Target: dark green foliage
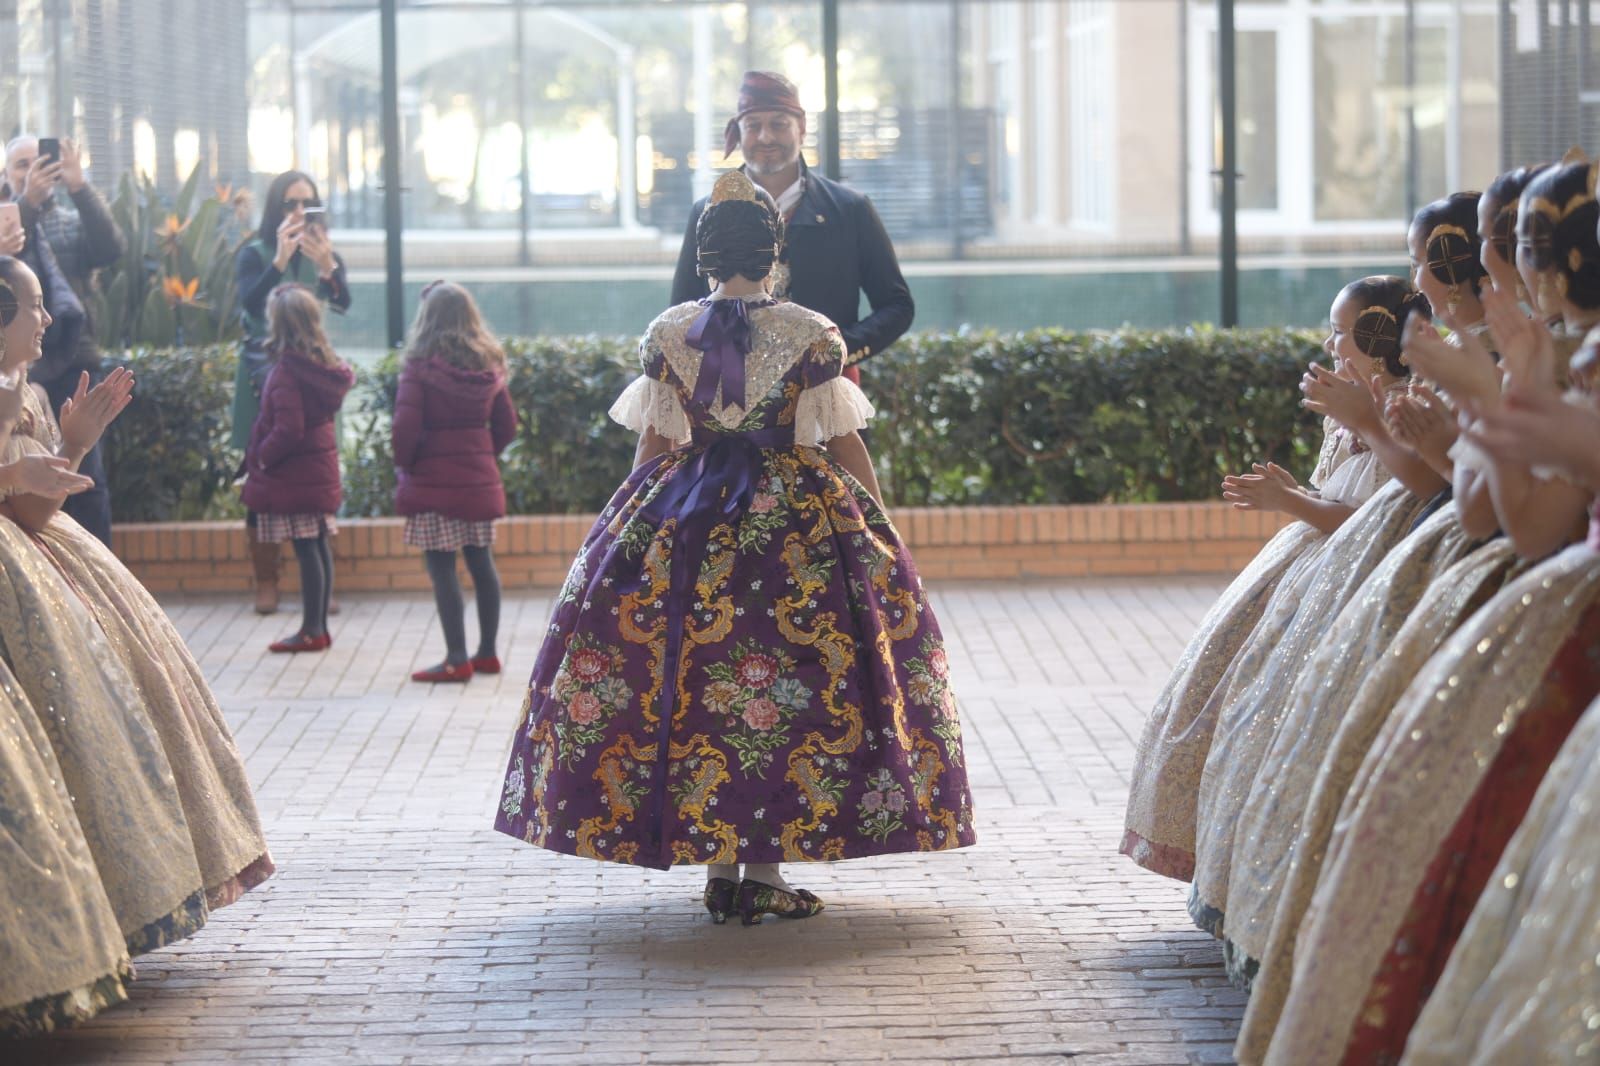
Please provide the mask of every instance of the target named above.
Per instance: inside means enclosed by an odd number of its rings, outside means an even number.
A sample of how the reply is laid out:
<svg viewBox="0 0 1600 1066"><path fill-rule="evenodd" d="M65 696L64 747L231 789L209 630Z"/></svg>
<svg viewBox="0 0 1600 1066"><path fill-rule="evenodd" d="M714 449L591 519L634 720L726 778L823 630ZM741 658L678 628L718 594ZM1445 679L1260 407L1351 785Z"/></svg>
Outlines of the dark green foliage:
<svg viewBox="0 0 1600 1066"><path fill-rule="evenodd" d="M237 362L236 349L231 344L179 349L133 349L125 358L105 360L105 371L123 364L137 379L131 403L106 432L105 455L115 518L119 522L186 520L244 515L236 492L231 486L241 455L230 447L232 385Z"/></svg>
<svg viewBox="0 0 1600 1066"><path fill-rule="evenodd" d="M1200 326L1189 330L920 334L903 339L888 357L868 364L866 387L880 410L870 435L890 500L902 505L1122 502L1215 499L1221 477L1270 457L1307 476L1321 436L1318 423L1299 409L1299 376L1320 351L1312 332L1284 330L1219 330Z"/></svg>
<svg viewBox="0 0 1600 1066"><path fill-rule="evenodd" d="M1271 458L1308 477L1320 437L1320 425L1299 408L1298 376L1319 353L1317 337L1308 331L1196 329L1182 331L1125 329L1111 332L931 333L912 335L867 365L865 387L879 409L869 439L890 502L899 505L1037 504L1215 499L1221 477ZM602 507L631 467L636 438L610 421L605 411L638 370L634 340L588 337L517 338L506 341L519 431L501 461L511 513L593 512ZM113 429L113 492L118 519L185 518L236 512L236 495L224 489L238 458L226 449L228 400L234 356L227 347L137 354L128 362L140 380L135 404ZM343 416L346 515L391 514L394 479L388 432L401 358L394 354L362 373ZM147 462L131 462L129 448L147 455Z"/></svg>

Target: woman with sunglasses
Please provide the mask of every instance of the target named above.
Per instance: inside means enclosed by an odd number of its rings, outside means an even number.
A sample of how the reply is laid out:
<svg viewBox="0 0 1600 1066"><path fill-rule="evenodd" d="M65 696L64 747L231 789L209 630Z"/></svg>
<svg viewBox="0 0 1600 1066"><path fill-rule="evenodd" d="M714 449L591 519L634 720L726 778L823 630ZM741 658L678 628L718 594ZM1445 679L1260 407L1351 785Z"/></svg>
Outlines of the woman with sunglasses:
<svg viewBox="0 0 1600 1066"><path fill-rule="evenodd" d="M313 179L300 171L288 171L276 176L269 187L258 234L241 248L236 259L236 278L245 337L234 387L232 445L242 452L246 447L259 409L261 390L270 366L265 344L267 336L266 305L269 294L282 283L297 283L313 290L326 307L342 314L352 302L344 265L328 235L320 197ZM267 615L277 610L280 544L260 542L256 535L256 516L252 511L246 514L256 588L255 611Z"/></svg>

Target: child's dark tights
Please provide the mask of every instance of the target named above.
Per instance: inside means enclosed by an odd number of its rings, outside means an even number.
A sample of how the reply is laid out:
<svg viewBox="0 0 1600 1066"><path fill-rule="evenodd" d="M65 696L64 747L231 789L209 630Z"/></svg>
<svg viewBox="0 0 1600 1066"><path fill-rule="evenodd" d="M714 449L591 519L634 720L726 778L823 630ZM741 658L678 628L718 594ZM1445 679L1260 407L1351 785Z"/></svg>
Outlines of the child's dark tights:
<svg viewBox="0 0 1600 1066"><path fill-rule="evenodd" d="M297 538L292 541L300 573L303 618L300 632L310 636L320 636L327 632L327 614L333 586L333 561L329 539L326 534L313 538Z"/></svg>
<svg viewBox="0 0 1600 1066"><path fill-rule="evenodd" d="M463 593L457 576L455 551L424 551L426 566L432 583L438 612L447 647L447 662L455 666L467 661ZM491 547L466 546L461 549L474 587L480 635L476 658L495 657L501 598L500 584Z"/></svg>

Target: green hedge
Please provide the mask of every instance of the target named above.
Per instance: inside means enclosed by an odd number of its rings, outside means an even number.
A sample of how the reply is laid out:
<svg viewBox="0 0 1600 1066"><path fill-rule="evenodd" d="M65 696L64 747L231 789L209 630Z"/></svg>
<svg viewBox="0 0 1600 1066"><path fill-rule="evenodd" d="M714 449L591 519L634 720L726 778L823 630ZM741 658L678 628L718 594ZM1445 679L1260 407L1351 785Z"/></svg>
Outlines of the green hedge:
<svg viewBox="0 0 1600 1066"><path fill-rule="evenodd" d="M137 379L131 404L108 429L105 452L115 520L124 522L178 520L242 516L244 511L231 484L241 456L230 445L232 391L237 359L236 348L232 344L193 348L135 349L126 358L106 360L106 367L126 365Z"/></svg>
<svg viewBox="0 0 1600 1066"><path fill-rule="evenodd" d="M904 338L888 355L868 363L866 389L880 410L869 437L889 499L898 505L1054 503L1215 499L1220 478L1266 456L1307 475L1319 437L1318 423L1299 409L1297 383L1305 365L1320 354L1316 335L1296 330L1221 330L1199 327L1183 331L925 333ZM635 343L630 338L513 338L506 343L520 431L501 461L512 513L588 512L599 509L630 468L635 438L609 421L605 410L636 372ZM228 448L228 403L236 355L228 347L136 352L126 361L139 378L136 400L114 427L109 446L114 505L120 521L176 519L238 514L237 495L228 486L239 457ZM347 515L390 514L394 481L388 429L400 362L392 355L363 372L344 417Z"/></svg>

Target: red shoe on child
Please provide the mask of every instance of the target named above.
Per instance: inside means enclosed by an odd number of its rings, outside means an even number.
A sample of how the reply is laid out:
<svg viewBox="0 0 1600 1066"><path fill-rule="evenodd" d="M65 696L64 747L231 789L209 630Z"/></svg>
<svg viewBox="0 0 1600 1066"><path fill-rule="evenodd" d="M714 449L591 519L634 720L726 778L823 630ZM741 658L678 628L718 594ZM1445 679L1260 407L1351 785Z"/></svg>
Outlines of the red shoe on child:
<svg viewBox="0 0 1600 1066"><path fill-rule="evenodd" d="M269 645L269 652L277 653L319 652L328 649L331 645L331 636L327 633L317 636L313 636L303 633L297 633L292 636L275 642Z"/></svg>
<svg viewBox="0 0 1600 1066"><path fill-rule="evenodd" d="M478 673L491 675L500 673L502 668L501 662L497 656L485 656L471 659L470 664L474 671Z"/></svg>
<svg viewBox="0 0 1600 1066"><path fill-rule="evenodd" d="M474 665L471 661L459 664L442 663L435 667L417 671L411 675L413 681L425 683L463 683L471 679L474 673Z"/></svg>

